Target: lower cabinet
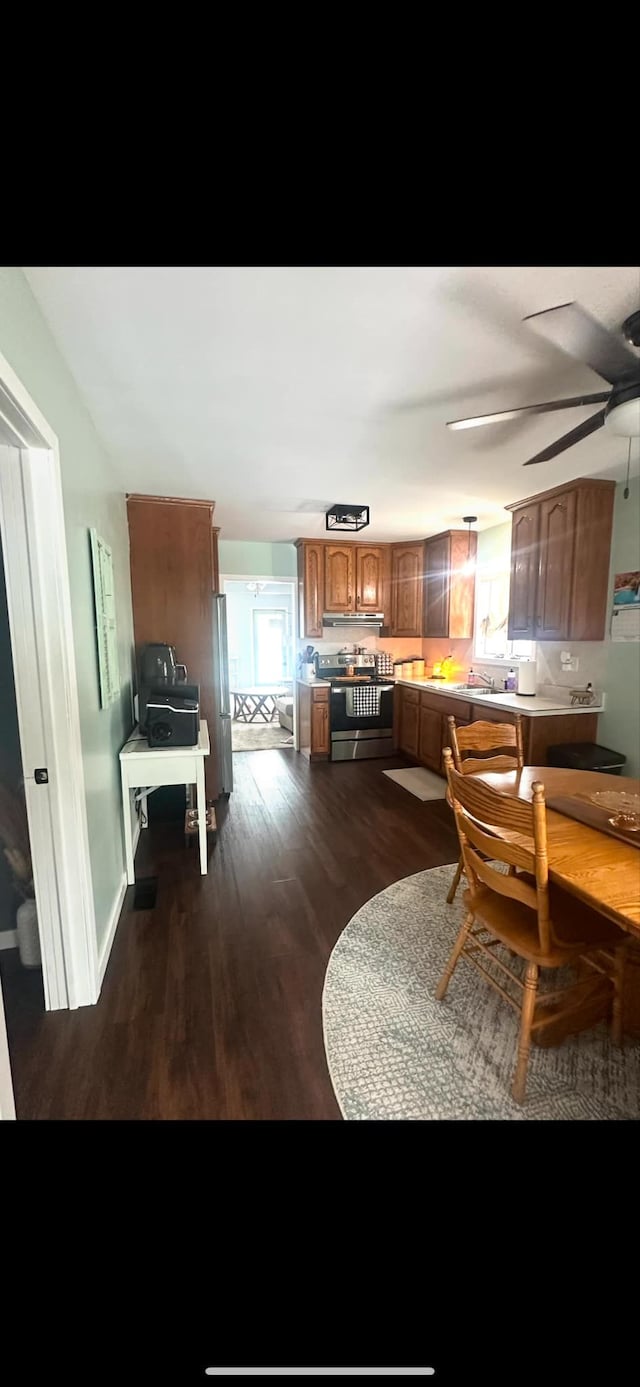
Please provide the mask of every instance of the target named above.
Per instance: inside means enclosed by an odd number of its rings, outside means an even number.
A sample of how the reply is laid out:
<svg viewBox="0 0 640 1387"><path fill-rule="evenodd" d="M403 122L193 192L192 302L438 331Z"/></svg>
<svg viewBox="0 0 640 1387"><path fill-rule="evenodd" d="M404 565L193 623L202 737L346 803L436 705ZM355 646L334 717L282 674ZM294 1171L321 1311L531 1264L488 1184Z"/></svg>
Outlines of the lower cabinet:
<svg viewBox="0 0 640 1387"><path fill-rule="evenodd" d="M447 717L454 716L457 725L485 721L514 725L517 715L515 711L492 708L489 698L470 704L442 695L398 684L394 692L395 745L406 754L436 773L444 775L443 751L451 742ZM598 713L559 714L538 718L521 715L523 746L525 764L544 767L549 746L569 742L597 741Z"/></svg>
<svg viewBox="0 0 640 1387"><path fill-rule="evenodd" d="M408 755L418 759L419 734L419 692L403 686L401 690L400 713L400 734L399 743L400 749Z"/></svg>
<svg viewBox="0 0 640 1387"><path fill-rule="evenodd" d="M330 749L329 714L329 689L312 689L310 751L312 756L324 757L329 755Z"/></svg>
<svg viewBox="0 0 640 1387"><path fill-rule="evenodd" d="M424 765L437 772L441 770L441 763L443 728L443 721L442 714L428 707L420 706L418 758Z"/></svg>
<svg viewBox="0 0 640 1387"><path fill-rule="evenodd" d="M312 760L328 759L330 754L329 687L321 685L317 687L303 680L297 682L298 722L300 751Z"/></svg>

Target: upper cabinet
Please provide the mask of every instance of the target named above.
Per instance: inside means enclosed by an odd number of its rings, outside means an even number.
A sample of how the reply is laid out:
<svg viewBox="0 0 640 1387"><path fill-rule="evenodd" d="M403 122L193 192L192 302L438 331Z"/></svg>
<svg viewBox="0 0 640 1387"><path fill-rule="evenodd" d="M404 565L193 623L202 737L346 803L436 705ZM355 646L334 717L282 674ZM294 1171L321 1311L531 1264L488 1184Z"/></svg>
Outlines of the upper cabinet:
<svg viewBox="0 0 640 1387"><path fill-rule="evenodd" d="M385 603L384 579L385 575L385 550L381 547L372 547L358 544L355 549L356 577L356 611L385 612Z"/></svg>
<svg viewBox="0 0 640 1387"><path fill-rule="evenodd" d="M422 582L424 563L424 546L422 542L410 544L396 544L392 546L391 561L391 636L398 637L422 637Z"/></svg>
<svg viewBox="0 0 640 1387"><path fill-rule="evenodd" d="M342 613L355 612L386 612L388 605L388 585L389 545L372 546L348 543L339 544L323 541L297 540L300 606L300 632L302 637L320 639L323 635L323 612Z"/></svg>
<svg viewBox="0 0 640 1387"><path fill-rule="evenodd" d="M323 636L324 564L324 544L320 542L301 540L297 542L298 556L298 582L300 609L300 634L303 637L319 639Z"/></svg>
<svg viewBox="0 0 640 1387"><path fill-rule="evenodd" d="M354 559L354 544L335 544L325 544L325 587L324 610L328 612L344 613L355 610Z"/></svg>
<svg viewBox="0 0 640 1387"><path fill-rule="evenodd" d="M511 578L508 633L510 639L565 640L583 641L603 639L605 632L613 509L615 483L597 479L580 479L506 508L512 512Z"/></svg>
<svg viewBox="0 0 640 1387"><path fill-rule="evenodd" d="M469 640L473 634L475 588L474 567L478 535L465 531L449 531L432 537L425 542L424 620L424 636Z"/></svg>

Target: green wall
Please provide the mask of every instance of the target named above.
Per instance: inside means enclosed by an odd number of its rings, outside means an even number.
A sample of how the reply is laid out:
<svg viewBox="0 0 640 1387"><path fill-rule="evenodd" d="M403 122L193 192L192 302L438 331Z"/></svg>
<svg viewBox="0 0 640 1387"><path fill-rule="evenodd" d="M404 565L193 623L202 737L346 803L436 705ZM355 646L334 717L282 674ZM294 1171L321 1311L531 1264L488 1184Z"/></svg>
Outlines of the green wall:
<svg viewBox="0 0 640 1387"><path fill-rule="evenodd" d="M80 716L89 839L98 946L102 943L124 871L118 752L132 725L132 659L133 643L127 522L124 493L95 431L94 425L22 272L16 267L0 267L0 349L56 434L59 441ZM88 529L93 525L113 550L120 671L122 691L119 701L106 710L100 709L97 653Z"/></svg>
<svg viewBox="0 0 640 1387"><path fill-rule="evenodd" d="M297 552L293 544L249 541L241 541L219 540L219 567L221 575L230 576L246 576L265 577L269 576L281 578L297 576Z"/></svg>
<svg viewBox="0 0 640 1387"><path fill-rule="evenodd" d="M640 777L640 642L621 643L609 641L606 683L606 709L598 722L598 741L625 754L628 759L623 773ZM640 478L635 478L630 484L629 500L624 501L624 483L619 483L616 488L614 511L611 572L610 576L608 626L610 620L614 573L640 569Z"/></svg>
<svg viewBox="0 0 640 1387"><path fill-rule="evenodd" d="M511 520L505 523L491 527L479 533L477 543L477 566L491 569L496 561L505 560L508 568L510 561L511 537Z"/></svg>

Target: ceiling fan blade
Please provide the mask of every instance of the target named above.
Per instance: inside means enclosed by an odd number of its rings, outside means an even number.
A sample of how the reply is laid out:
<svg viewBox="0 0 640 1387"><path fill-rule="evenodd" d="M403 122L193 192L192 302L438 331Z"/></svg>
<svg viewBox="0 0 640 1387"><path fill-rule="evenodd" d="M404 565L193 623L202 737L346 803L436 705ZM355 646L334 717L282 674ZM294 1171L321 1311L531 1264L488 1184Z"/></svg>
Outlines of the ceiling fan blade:
<svg viewBox="0 0 640 1387"><path fill-rule="evenodd" d="M640 359L631 352L620 338L606 329L578 304L573 302L528 316L523 319L534 331L575 359L585 363L614 386L640 377Z"/></svg>
<svg viewBox="0 0 640 1387"><path fill-rule="evenodd" d="M604 425L605 419L605 409L594 415L532 458L522 465L526 466L533 465L553 458L591 434Z"/></svg>
<svg viewBox="0 0 640 1387"><path fill-rule="evenodd" d="M464 429L518 417L523 414L531 414L555 411L571 407L583 406L608 400L610 392L606 391L562 400L530 405L474 417L447 422L447 427L454 429Z"/></svg>

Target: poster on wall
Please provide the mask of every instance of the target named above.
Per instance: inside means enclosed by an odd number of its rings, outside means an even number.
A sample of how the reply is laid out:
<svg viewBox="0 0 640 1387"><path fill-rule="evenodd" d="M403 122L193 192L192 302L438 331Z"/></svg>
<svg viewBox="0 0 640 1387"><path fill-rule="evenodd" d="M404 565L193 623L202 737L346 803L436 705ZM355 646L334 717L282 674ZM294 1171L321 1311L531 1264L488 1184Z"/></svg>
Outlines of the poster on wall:
<svg viewBox="0 0 640 1387"><path fill-rule="evenodd" d="M611 630L612 641L640 641L640 571L629 572L616 574L614 580L613 607Z"/></svg>

